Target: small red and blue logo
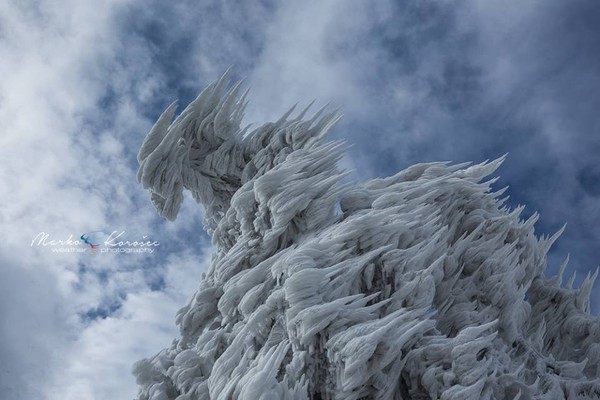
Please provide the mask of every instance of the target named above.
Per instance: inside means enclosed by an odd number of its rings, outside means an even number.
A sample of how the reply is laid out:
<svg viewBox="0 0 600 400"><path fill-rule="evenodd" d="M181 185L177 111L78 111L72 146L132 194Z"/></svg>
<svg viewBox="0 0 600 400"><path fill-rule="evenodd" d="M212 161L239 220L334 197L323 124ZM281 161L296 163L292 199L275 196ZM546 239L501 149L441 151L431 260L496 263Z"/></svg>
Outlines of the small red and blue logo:
<svg viewBox="0 0 600 400"><path fill-rule="evenodd" d="M81 235L80 239L90 246L90 254L96 254L98 248L104 241L104 240L108 235L107 231L101 230L89 232Z"/></svg>

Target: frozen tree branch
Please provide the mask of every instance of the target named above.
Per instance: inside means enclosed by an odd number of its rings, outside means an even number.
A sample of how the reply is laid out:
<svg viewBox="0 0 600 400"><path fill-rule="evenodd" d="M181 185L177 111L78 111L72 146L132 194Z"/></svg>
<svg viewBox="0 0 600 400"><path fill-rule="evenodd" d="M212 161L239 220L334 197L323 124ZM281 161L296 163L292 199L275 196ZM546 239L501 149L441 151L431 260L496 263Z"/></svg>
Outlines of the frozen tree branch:
<svg viewBox="0 0 600 400"><path fill-rule="evenodd" d="M182 336L155 356L135 364L140 400L241 399L567 399L600 398L600 326L598 318L589 315L589 294L598 272L586 279L581 288L561 287L561 278L545 279L546 253L561 232L547 239L534 236L535 215L527 220L520 219L521 208L510 211L486 178L495 171L505 158L476 165L439 163L417 164L389 178L373 180L360 185L341 185L336 164L343 152L342 144L324 142L324 137L340 115L321 111L307 119L290 111L277 121L247 132L239 127L246 101L238 83L229 90L226 75L206 89L175 120L175 103L166 109L148 135L138 155L140 166L138 177L161 215L173 221L177 217L184 187L205 207L205 226L219 249L195 296L176 315Z"/></svg>

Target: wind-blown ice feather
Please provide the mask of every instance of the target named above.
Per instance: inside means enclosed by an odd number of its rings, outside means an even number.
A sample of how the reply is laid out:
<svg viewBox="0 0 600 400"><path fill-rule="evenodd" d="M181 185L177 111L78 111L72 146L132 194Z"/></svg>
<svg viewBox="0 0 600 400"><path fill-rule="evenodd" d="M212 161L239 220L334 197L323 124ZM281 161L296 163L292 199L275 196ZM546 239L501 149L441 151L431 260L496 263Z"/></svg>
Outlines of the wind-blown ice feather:
<svg viewBox="0 0 600 400"><path fill-rule="evenodd" d="M195 399L560 399L600 399L600 322L589 314L589 295L598 271L578 289L561 287L561 278L545 279L546 253L559 234L538 240L533 230L537 214L526 220L519 219L522 208L511 211L485 178L494 172L505 158L476 165L439 163L417 164L389 178L373 180L360 185L341 185L336 164L343 152L342 144L324 142L325 133L339 120L339 114L321 111L304 121L305 110L292 119L292 109L282 119L247 132L239 127L246 101L245 94L238 98L239 83L227 92L227 76L207 87L174 121L175 104L170 105L150 131L138 155L140 166L138 179L149 192L160 215L175 220L186 188L205 209L204 220L218 251L196 294L177 316L181 337L155 356L135 364L140 400Z"/></svg>

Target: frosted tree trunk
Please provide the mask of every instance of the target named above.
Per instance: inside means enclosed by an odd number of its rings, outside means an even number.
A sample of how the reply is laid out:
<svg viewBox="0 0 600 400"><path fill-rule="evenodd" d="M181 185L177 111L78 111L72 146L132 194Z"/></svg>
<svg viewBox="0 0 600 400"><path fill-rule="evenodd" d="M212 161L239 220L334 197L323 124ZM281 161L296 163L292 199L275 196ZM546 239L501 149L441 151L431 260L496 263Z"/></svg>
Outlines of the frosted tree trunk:
<svg viewBox="0 0 600 400"><path fill-rule="evenodd" d="M589 315L589 294L598 271L578 289L561 286L561 278L545 279L546 253L560 232L548 239L534 236L535 215L526 220L518 218L522 209L509 210L487 179L504 159L476 165L439 163L417 164L393 176L356 185L342 185L336 165L343 152L343 144L324 141L324 137L340 116L320 111L308 119L289 111L279 120L248 132L239 128L245 105L245 94L239 96L239 83L228 91L229 80L225 77L207 87L174 121L175 103L168 107L147 136L139 153L139 181L147 188L160 215L175 220L186 188L204 208L205 226L218 250L197 292L177 316L181 337L155 356L135 363L140 400L237 399L567 399L600 398L600 326L598 318Z"/></svg>

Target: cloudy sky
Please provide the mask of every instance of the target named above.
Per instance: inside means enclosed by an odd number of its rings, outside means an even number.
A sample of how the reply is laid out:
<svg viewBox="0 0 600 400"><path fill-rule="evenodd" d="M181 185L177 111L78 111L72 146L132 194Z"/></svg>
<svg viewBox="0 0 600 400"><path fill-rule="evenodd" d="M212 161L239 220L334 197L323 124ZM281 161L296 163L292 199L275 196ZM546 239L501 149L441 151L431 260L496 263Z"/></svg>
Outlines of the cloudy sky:
<svg viewBox="0 0 600 400"><path fill-rule="evenodd" d="M135 397L136 388L130 364L169 345L177 333L173 317L195 289L211 257L210 239L202 232L200 208L188 197L177 221L171 223L158 218L146 194L136 182L136 155L144 136L162 110L175 98L185 106L202 88L232 66L234 78L243 78L252 92L246 122L273 120L294 103L330 102L343 110L344 119L331 135L354 145L342 165L354 169L353 181L388 175L419 161L483 161L509 153L497 187L509 185L510 205L526 204L525 217L539 211L538 234L554 234L566 221L567 229L550 254L548 274L554 275L563 259L570 253L569 274L578 271L577 283L600 263L600 24L600 5L594 1L342 1L264 2L204 1L6 1L0 2L0 335L0 399L126 399ZM161 243L153 254L125 254L53 253L49 247L30 245L37 233L46 232L54 239L65 239L99 229L125 231L128 239L137 240L145 236ZM592 312L600 312L599 283L595 283Z"/></svg>

